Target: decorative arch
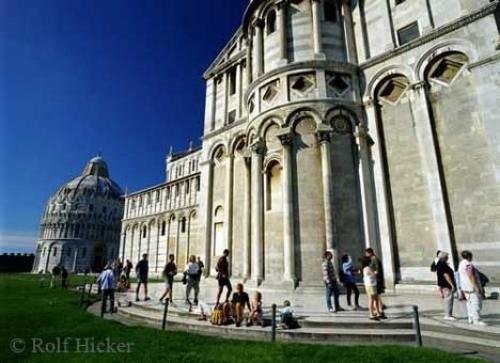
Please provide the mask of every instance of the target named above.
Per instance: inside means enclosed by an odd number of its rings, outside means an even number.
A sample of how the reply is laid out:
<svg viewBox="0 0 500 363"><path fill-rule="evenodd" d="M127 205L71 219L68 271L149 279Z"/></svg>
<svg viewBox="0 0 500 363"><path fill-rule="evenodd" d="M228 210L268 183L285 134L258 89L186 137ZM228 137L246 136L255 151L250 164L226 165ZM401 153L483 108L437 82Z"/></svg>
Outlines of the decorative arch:
<svg viewBox="0 0 500 363"><path fill-rule="evenodd" d="M444 54L452 52L462 53L469 59L467 60L471 63L475 62L480 58L473 44L464 39L452 39L438 43L432 47L421 56L416 65L415 69L415 73L418 81L425 81L425 74L426 70L431 63Z"/></svg>
<svg viewBox="0 0 500 363"><path fill-rule="evenodd" d="M427 66L424 71L424 81L430 84L435 82L436 83L447 86L451 86L464 70L469 62L467 55L461 52L451 51L449 52L441 53L440 56L434 58Z"/></svg>
<svg viewBox="0 0 500 363"><path fill-rule="evenodd" d="M257 128L257 135L259 135L259 137L264 138L266 132L268 128L274 125L281 127L283 126L283 119L280 117L276 115L270 115L262 120L259 124Z"/></svg>
<svg viewBox="0 0 500 363"><path fill-rule="evenodd" d="M267 171L268 170L271 165L272 168L273 164L277 164L282 165L282 163L281 154L277 152L274 152L266 156L263 162L263 170Z"/></svg>
<svg viewBox="0 0 500 363"><path fill-rule="evenodd" d="M337 106L327 111L325 119L328 124L331 125L334 131L349 132L349 130L345 130L339 125L335 125L335 119L342 119L348 120L350 124L349 128L351 132L354 131L359 124L359 118L357 114L353 110L348 108L344 106Z"/></svg>
<svg viewBox="0 0 500 363"><path fill-rule="evenodd" d="M382 100L387 103L394 105L398 103L410 87L411 81L403 74L396 73L387 76L378 82L377 86L374 90L374 99L378 100Z"/></svg>
<svg viewBox="0 0 500 363"><path fill-rule="evenodd" d="M406 77L408 80L409 84L415 83L416 79L415 75L410 66L404 65L398 64L400 65L393 64L382 68L372 76L371 80L368 83L366 89L365 97L370 97L375 100L376 96L376 92L382 82L396 75L400 75Z"/></svg>
<svg viewBox="0 0 500 363"><path fill-rule="evenodd" d="M317 126L322 123L321 115L317 111L313 109L308 107L303 107L305 108L300 108L290 113L285 121L285 126L289 127L293 130L299 121L305 118L312 118L315 122Z"/></svg>
<svg viewBox="0 0 500 363"><path fill-rule="evenodd" d="M225 154L227 152L227 148L225 142L221 140L218 141L217 141L212 145L208 154L209 156L209 160L213 160L215 156L216 152L218 152L218 150L222 148Z"/></svg>
<svg viewBox="0 0 500 363"><path fill-rule="evenodd" d="M235 155L236 151L239 150L242 143L246 146L246 137L244 133L242 132L235 135L230 143L230 153L233 155Z"/></svg>

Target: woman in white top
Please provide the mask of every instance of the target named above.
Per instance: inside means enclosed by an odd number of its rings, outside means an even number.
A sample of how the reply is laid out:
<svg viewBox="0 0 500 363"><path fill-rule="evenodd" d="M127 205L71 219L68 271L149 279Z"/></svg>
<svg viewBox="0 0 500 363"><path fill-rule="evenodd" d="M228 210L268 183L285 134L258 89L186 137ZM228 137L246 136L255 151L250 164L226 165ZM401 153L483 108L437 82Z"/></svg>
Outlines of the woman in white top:
<svg viewBox="0 0 500 363"><path fill-rule="evenodd" d="M367 257L362 259L363 273L363 278L365 289L368 299L368 304L370 315L370 320L380 320L381 313L378 308L379 304L377 303L379 298L377 292L377 281L376 274L370 266L370 261Z"/></svg>
<svg viewBox="0 0 500 363"><path fill-rule="evenodd" d="M196 261L196 256L191 255L188 263L186 267L184 272L186 280L186 303L191 307L190 294L192 289L194 289L195 294L194 301L195 306L198 304L199 284L199 279L198 279L200 267Z"/></svg>

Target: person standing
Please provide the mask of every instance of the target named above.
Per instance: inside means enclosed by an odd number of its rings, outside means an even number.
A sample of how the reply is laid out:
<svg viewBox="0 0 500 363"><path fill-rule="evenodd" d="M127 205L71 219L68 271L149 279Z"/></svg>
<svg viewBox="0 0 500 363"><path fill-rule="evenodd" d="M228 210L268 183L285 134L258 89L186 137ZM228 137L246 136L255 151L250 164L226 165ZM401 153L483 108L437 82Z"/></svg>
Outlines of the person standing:
<svg viewBox="0 0 500 363"><path fill-rule="evenodd" d="M199 267L199 273L198 273L199 275L198 280L201 281L201 278L203 274L204 268L205 267L204 264L201 259L199 255L197 258L197 263Z"/></svg>
<svg viewBox="0 0 500 363"><path fill-rule="evenodd" d="M145 286L144 287L144 301L151 300L148 296L148 274L149 270L148 257L147 253L142 255L142 260L140 260L136 266L136 273L138 281L137 280L136 297L136 301L139 301L139 293L141 285Z"/></svg>
<svg viewBox="0 0 500 363"><path fill-rule="evenodd" d="M326 294L326 300L327 308L330 313L336 313L345 310L340 307L339 301L339 297L338 278L332 261L333 257L332 251L328 250L324 253L324 261L322 265L323 279L325 284ZM334 302L334 308L331 301L333 295Z"/></svg>
<svg viewBox="0 0 500 363"><path fill-rule="evenodd" d="M368 298L368 307L370 316L370 320L380 320L381 313L380 313L379 309L377 289L377 281L376 276L371 266L371 259L365 256L361 259L363 276L363 280L366 294Z"/></svg>
<svg viewBox="0 0 500 363"><path fill-rule="evenodd" d="M454 277L454 272L448 264L449 255L446 252L440 251L438 255L438 261L436 264L437 284L440 290L440 294L443 300L445 316L444 317L445 320L456 320L453 316L453 306L454 294L456 290L456 285Z"/></svg>
<svg viewBox="0 0 500 363"><path fill-rule="evenodd" d="M242 283L238 283L236 286L236 292L233 293L231 303L233 308L235 319L235 323L236 327L240 327L243 320L245 305L250 312L251 309L249 295L244 291L244 287Z"/></svg>
<svg viewBox="0 0 500 363"><path fill-rule="evenodd" d="M480 326L486 326L487 324L481 320L480 314L482 307L482 302L484 294L484 290L479 281L477 271L472 262L473 256L470 251L464 251L461 253L462 259L459 265L459 273L460 287L466 298L467 311L469 324L472 324Z"/></svg>
<svg viewBox="0 0 500 363"><path fill-rule="evenodd" d="M217 307L219 304L221 295L225 286L227 288L227 292L225 302L228 302L232 291L231 283L229 277L229 261L228 263L229 250L225 249L223 252L223 256L220 257L218 261L216 266L218 285L218 289L216 305Z"/></svg>
<svg viewBox="0 0 500 363"><path fill-rule="evenodd" d="M68 288L68 272L66 268L64 267L62 267L61 272L61 280L63 290Z"/></svg>
<svg viewBox="0 0 500 363"><path fill-rule="evenodd" d="M107 300L109 296L110 302L110 313L114 313L114 288L115 280L113 268L112 264L107 264L104 269L104 270L99 276L97 280L98 286L100 287L101 295L101 319L106 311Z"/></svg>
<svg viewBox="0 0 500 363"><path fill-rule="evenodd" d="M61 273L61 269L59 264L53 267L55 268L52 269L52 273L50 285L50 288L54 288L56 284L56 281L59 277Z"/></svg>
<svg viewBox="0 0 500 363"><path fill-rule="evenodd" d="M387 318L384 312L384 307L381 296L385 291L385 281L382 264L379 258L375 254L372 248L367 248L365 251L365 257L368 257L370 260L370 269L375 273L377 283L376 290L377 299L379 316L380 319L385 319Z"/></svg>
<svg viewBox="0 0 500 363"><path fill-rule="evenodd" d="M349 307L355 310L360 309L359 300L360 293L358 288L356 284L356 280L355 275L358 270L355 270L353 265L351 256L346 254L341 258L343 275L344 276L343 281L344 285L346 289L346 293L347 303ZM354 292L355 301L354 309L351 303L351 296Z"/></svg>
<svg viewBox="0 0 500 363"><path fill-rule="evenodd" d="M130 274L133 266L130 260L127 259L124 268L125 276L128 283L130 283Z"/></svg>
<svg viewBox="0 0 500 363"><path fill-rule="evenodd" d="M160 302L163 302L163 299L166 297L171 304L173 301L172 296L173 292L173 288L174 278L177 273L177 267L174 261L175 259L174 254L169 254L169 261L165 267L163 271L163 276L165 280L166 286L165 292L163 294L160 298Z"/></svg>
<svg viewBox="0 0 500 363"><path fill-rule="evenodd" d="M186 277L186 303L191 306L190 296L191 290L195 289L194 290L194 305L198 305L199 283L200 283L199 276L199 272L200 268L196 260L195 255L191 255L188 263L185 269L184 273Z"/></svg>

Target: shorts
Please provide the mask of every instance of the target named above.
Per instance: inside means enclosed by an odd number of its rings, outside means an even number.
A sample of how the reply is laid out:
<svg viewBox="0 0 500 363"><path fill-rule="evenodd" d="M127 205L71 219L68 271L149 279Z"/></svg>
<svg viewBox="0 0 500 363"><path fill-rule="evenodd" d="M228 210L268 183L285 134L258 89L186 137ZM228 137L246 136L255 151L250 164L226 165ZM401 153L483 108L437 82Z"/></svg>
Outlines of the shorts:
<svg viewBox="0 0 500 363"><path fill-rule="evenodd" d="M173 287L174 278L172 277L167 277L165 281L166 287L167 288L168 288L172 289Z"/></svg>
<svg viewBox="0 0 500 363"><path fill-rule="evenodd" d="M365 289L366 293L368 296L372 296L377 295L377 290L375 286L367 285L365 285Z"/></svg>
<svg viewBox="0 0 500 363"><path fill-rule="evenodd" d="M218 280L218 286L220 287L224 287L225 285L228 289L232 289L232 286L230 281L229 278L225 277L219 277Z"/></svg>
<svg viewBox="0 0 500 363"><path fill-rule="evenodd" d="M138 282L141 283L147 283L148 281L148 276L138 276Z"/></svg>

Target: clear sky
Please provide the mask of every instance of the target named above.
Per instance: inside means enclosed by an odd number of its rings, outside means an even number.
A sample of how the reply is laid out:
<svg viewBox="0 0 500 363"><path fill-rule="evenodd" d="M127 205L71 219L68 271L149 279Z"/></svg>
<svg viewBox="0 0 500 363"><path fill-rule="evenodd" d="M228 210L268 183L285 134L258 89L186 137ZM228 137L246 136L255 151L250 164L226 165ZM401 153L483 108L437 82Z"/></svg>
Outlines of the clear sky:
<svg viewBox="0 0 500 363"><path fill-rule="evenodd" d="M112 178L123 188L132 191L162 182L164 178L164 158L171 144L175 150L187 149L190 139L199 145L202 132L205 92L202 74L238 27L248 0L11 0L0 0L0 252L32 252L34 248L41 212L47 199L61 185L79 174L87 161L100 152L108 164Z"/></svg>

